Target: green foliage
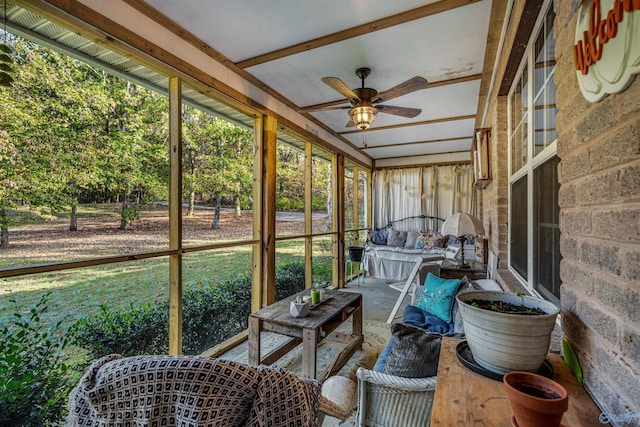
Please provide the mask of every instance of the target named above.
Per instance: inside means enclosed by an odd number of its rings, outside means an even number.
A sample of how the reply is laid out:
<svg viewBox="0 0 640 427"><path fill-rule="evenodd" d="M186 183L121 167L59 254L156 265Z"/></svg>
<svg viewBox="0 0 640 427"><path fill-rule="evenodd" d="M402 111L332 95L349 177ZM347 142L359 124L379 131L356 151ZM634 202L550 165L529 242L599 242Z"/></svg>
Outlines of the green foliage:
<svg viewBox="0 0 640 427"><path fill-rule="evenodd" d="M73 326L71 330L74 340L74 344L89 350L91 357L95 359L107 354L116 353L125 356L130 356L144 354L166 354L168 350L167 340L168 334L168 313L167 304L150 303L132 305L127 309L121 309L113 310L104 305L100 305L100 311L97 315L80 319Z"/></svg>
<svg viewBox="0 0 640 427"><path fill-rule="evenodd" d="M326 196L324 197L315 195L313 196L312 197L312 210L315 211L326 211L327 207L327 201Z"/></svg>
<svg viewBox="0 0 640 427"><path fill-rule="evenodd" d="M37 426L50 425L62 419L66 405L66 399L77 378L73 378L71 366L65 362L63 350L67 343L67 334L59 330L59 323L50 328L45 328L41 321L48 308L48 302L51 292L47 292L26 315L12 295L12 300L15 310L13 322L0 326L0 409L0 426Z"/></svg>
<svg viewBox="0 0 640 427"><path fill-rule="evenodd" d="M133 205L168 200L168 101L165 94L156 93L57 52L11 35L0 49L11 50L12 54L0 53L10 59L14 82L9 86L0 88L0 164L0 227L7 231L19 223L16 210L24 207L46 213L64 212L77 203L108 202L120 201ZM254 180L254 131L225 121L206 111L185 105L182 110L183 128L183 192L199 203L209 200L239 200L243 209L251 209ZM304 205L305 172L304 151L283 143L277 143L278 209L301 211ZM312 193L314 210L326 210L331 186L331 163L315 155L312 164ZM121 220L127 224L138 217L124 209Z"/></svg>
<svg viewBox="0 0 640 427"><path fill-rule="evenodd" d="M13 72L12 65L13 61L10 55L14 52L12 49L7 43L2 43L0 46L0 86L4 86L6 87L10 86L14 80L12 76Z"/></svg>
<svg viewBox="0 0 640 427"><path fill-rule="evenodd" d="M115 310L102 306L99 314L81 319L73 326L73 335L76 344L88 350L92 358L97 358L110 353L116 353L126 356L145 354L166 354L168 350L168 302L155 302ZM247 272L239 275L235 278L200 287L193 286L185 290L183 297L183 350L185 354L198 354L247 328L251 297L251 274ZM281 263L276 270L276 299L280 300L304 289L304 265L299 262Z"/></svg>
<svg viewBox="0 0 640 427"><path fill-rule="evenodd" d="M314 258L313 271L313 279L314 283L331 284L333 271L332 270L332 261L330 257L318 257Z"/></svg>
<svg viewBox="0 0 640 427"><path fill-rule="evenodd" d="M276 209L279 211L304 211L304 199L297 198L293 199L283 196L279 196L276 200Z"/></svg>
<svg viewBox="0 0 640 427"><path fill-rule="evenodd" d="M303 290L305 277L304 264L299 261L288 261L280 263L276 267L275 280L276 284L275 295L276 300L280 300Z"/></svg>

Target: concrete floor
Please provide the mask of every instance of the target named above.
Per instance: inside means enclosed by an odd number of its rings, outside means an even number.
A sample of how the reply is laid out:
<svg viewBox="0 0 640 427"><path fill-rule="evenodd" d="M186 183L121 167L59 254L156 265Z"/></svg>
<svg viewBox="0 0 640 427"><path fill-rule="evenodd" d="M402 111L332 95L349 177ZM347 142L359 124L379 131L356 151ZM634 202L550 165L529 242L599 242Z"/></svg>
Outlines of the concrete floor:
<svg viewBox="0 0 640 427"><path fill-rule="evenodd" d="M401 292L389 287L390 281L368 277L364 279L360 278L360 284L355 280L347 283L346 287L342 289L344 291L362 293L363 297L363 319L384 322L386 322ZM406 295L402 305L395 318L400 319L404 306L410 302L410 296Z"/></svg>
<svg viewBox="0 0 640 427"><path fill-rule="evenodd" d="M342 290L348 292L361 293L363 296L363 321L373 321L383 323L387 321L392 309L396 303L400 293L387 285L392 282L369 277L364 279L360 277L360 282L355 281L349 282ZM245 341L227 352L221 357L243 363L247 363L248 351L248 343ZM407 296L394 319L399 320L401 317L404 306L408 304L411 296ZM281 339L272 337L269 333L265 333L264 339ZM345 330L349 330L350 324L344 323ZM363 334L367 335L366 325L365 323Z"/></svg>

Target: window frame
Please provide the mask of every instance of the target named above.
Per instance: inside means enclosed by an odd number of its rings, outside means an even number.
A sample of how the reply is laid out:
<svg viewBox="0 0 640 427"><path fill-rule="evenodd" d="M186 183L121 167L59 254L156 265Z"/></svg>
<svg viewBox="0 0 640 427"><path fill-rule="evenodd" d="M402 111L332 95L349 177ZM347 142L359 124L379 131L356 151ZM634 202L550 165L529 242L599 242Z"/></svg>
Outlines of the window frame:
<svg viewBox="0 0 640 427"><path fill-rule="evenodd" d="M543 297L536 289L537 281L534 258L536 255L534 238L534 209L535 205L534 194L534 171L540 166L557 155L557 138L536 155L534 135L536 123L534 105L535 95L534 91L535 73L535 42L539 35L544 29L544 23L548 14L553 12L553 1L545 0L538 16L514 80L507 96L508 153L508 218L507 257L508 269L520 283L535 295ZM523 278L512 266L511 253L512 229L512 203L513 199L512 190L513 183L526 176L527 183L527 279ZM528 116L527 129L527 155L525 164L517 170L513 170L512 119L512 108L513 96L526 68L528 86L527 91L527 112ZM549 74L551 79L555 76L557 64ZM548 35L553 37L553 30Z"/></svg>

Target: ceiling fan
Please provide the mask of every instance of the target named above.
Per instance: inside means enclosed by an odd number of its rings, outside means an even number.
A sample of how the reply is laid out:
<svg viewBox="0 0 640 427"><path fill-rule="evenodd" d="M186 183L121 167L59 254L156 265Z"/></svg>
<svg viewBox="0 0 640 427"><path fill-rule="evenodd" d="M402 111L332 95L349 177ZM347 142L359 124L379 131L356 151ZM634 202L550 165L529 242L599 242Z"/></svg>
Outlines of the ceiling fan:
<svg viewBox="0 0 640 427"><path fill-rule="evenodd" d="M421 109L378 104L418 90L424 89L428 86L428 82L424 77L416 76L385 91L380 93L374 89L365 87L365 80L371 72L370 68L363 67L356 70L355 74L361 79L362 83L360 88L351 89L340 79L336 77L322 77L323 82L347 98L344 102L349 102L352 106L311 106L299 110L304 112L343 109L348 109L350 118L347 127L355 126L362 130L368 129L379 111L380 112L410 118L415 117L421 113Z"/></svg>

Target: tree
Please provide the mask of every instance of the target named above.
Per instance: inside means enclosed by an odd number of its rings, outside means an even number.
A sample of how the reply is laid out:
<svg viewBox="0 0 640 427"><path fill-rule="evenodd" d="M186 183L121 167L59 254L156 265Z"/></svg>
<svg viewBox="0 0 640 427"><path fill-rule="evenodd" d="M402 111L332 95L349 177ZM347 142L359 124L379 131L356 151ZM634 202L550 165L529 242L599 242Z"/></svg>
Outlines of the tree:
<svg viewBox="0 0 640 427"><path fill-rule="evenodd" d="M127 228L137 216L140 204L150 198L167 200L168 165L167 154L168 103L165 97L49 49L13 36L10 40L13 45L16 74L14 83L9 87L0 88L0 97L5 107L0 112L0 164L2 168L0 179L0 246L7 247L9 226L19 222L14 210L20 204L33 211L59 212L70 206L70 230L77 230L77 206L80 195L115 194L123 202L121 228Z"/></svg>
<svg viewBox="0 0 640 427"><path fill-rule="evenodd" d="M253 178L253 136L252 132L192 107L184 106L183 114L183 192L189 195L189 206L187 214L192 214L196 193L213 199L215 210L211 227L215 229L219 228L220 211L223 198L233 199L238 214L243 198L247 199L252 192Z"/></svg>
<svg viewBox="0 0 640 427"><path fill-rule="evenodd" d="M55 61L35 45L16 37L12 39L15 56L16 79L10 87L0 87L0 101L4 107L0 111L0 124L2 148L0 148L0 162L2 169L0 176L0 225L2 229L0 247L7 247L9 243L9 226L19 222L20 218L10 213L20 204L39 213L46 211L53 212L61 210L62 202L59 196L65 183L61 175L55 172L59 169L58 154L64 147L60 145L64 139L60 137L68 123L55 113L64 108L58 96L59 80L57 74L43 72L49 62Z"/></svg>

